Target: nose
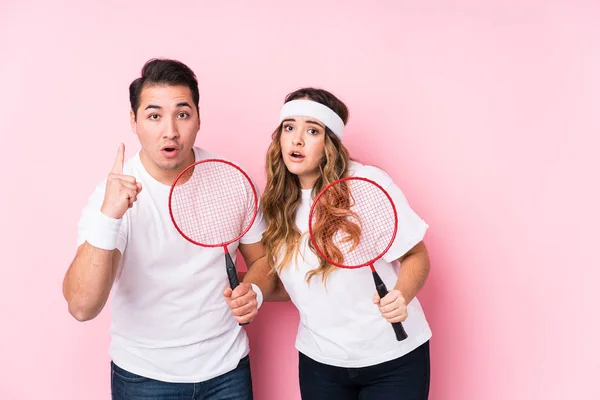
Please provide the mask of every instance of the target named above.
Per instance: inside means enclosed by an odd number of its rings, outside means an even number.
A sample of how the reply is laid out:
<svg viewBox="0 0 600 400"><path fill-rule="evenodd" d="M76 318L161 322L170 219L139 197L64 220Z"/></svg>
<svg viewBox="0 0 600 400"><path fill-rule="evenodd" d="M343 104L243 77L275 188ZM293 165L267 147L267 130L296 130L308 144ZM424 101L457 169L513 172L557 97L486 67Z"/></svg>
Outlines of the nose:
<svg viewBox="0 0 600 400"><path fill-rule="evenodd" d="M302 137L302 133L298 131L296 131L292 137L292 144L297 147L300 147L304 145L304 142Z"/></svg>
<svg viewBox="0 0 600 400"><path fill-rule="evenodd" d="M163 134L163 138L168 139L174 139L179 137L179 135L175 118L171 118L166 121L166 123L165 128Z"/></svg>

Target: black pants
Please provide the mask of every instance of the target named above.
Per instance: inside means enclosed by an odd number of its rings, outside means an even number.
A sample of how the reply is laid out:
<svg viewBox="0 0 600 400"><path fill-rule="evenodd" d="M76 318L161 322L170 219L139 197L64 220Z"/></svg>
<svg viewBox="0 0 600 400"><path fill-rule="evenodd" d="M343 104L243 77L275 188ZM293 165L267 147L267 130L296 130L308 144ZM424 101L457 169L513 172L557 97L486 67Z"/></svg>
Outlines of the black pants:
<svg viewBox="0 0 600 400"><path fill-rule="evenodd" d="M397 359L372 366L359 368L345 368L332 366L320 363L300 353L299 358L299 374L301 395L303 400L392 400L427 400L429 391L430 371L429 342L426 342L415 350Z"/></svg>

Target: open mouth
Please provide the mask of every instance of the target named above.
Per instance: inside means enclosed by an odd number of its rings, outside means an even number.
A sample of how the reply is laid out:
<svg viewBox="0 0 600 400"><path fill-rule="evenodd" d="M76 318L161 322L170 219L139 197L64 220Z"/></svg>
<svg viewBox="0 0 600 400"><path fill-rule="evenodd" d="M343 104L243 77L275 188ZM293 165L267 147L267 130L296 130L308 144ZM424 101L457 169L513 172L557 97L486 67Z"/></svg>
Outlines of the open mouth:
<svg viewBox="0 0 600 400"><path fill-rule="evenodd" d="M176 157L179 151L179 148L176 146L166 146L161 149L161 153L162 152L164 157L173 158L171 157Z"/></svg>
<svg viewBox="0 0 600 400"><path fill-rule="evenodd" d="M295 152L293 152L290 153L290 157L293 159L300 160L304 158L305 157L302 153L293 151Z"/></svg>

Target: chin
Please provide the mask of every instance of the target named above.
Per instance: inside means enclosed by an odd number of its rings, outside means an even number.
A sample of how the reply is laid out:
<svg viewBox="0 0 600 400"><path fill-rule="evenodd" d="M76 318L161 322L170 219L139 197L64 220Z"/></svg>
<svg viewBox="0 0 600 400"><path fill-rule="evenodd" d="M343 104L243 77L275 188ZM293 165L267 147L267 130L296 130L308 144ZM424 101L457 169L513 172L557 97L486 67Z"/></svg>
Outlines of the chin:
<svg viewBox="0 0 600 400"><path fill-rule="evenodd" d="M179 168L183 163L182 161L178 160L172 160L164 161L166 160L162 160L155 163L163 170L175 170Z"/></svg>
<svg viewBox="0 0 600 400"><path fill-rule="evenodd" d="M295 175L301 175L303 171L303 168L300 168L296 165L292 165L290 166L286 165L287 170L292 174Z"/></svg>

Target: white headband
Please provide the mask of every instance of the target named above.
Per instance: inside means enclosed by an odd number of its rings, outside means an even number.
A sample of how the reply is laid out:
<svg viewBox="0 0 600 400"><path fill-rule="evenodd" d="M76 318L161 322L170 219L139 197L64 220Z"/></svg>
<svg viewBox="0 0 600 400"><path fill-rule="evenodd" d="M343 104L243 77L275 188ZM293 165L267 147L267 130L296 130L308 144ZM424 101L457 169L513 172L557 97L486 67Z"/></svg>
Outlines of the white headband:
<svg viewBox="0 0 600 400"><path fill-rule="evenodd" d="M323 104L309 100L293 100L284 104L280 112L280 123L285 119L289 117L298 116L313 117L319 120L337 136L342 139L344 127L343 120L332 110Z"/></svg>

